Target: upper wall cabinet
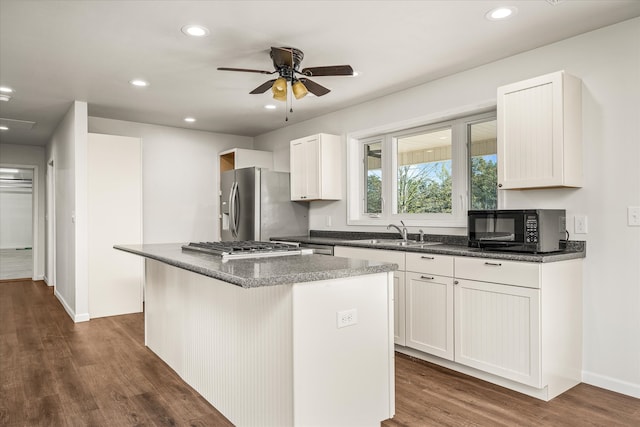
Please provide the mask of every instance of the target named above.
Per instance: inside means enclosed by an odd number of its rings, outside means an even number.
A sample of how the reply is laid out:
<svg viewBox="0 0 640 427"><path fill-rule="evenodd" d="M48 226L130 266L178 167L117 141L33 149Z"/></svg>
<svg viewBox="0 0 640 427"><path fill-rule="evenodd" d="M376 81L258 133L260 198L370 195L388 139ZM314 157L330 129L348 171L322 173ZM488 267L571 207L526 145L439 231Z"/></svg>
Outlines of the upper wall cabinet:
<svg viewBox="0 0 640 427"><path fill-rule="evenodd" d="M220 168L220 172L223 172L234 169L238 169L250 167L258 167L272 169L273 167L273 152L260 151L250 149L234 148L219 153Z"/></svg>
<svg viewBox="0 0 640 427"><path fill-rule="evenodd" d="M342 151L340 135L317 134L311 136L290 141L291 200L299 201L326 200L338 200L342 198Z"/></svg>
<svg viewBox="0 0 640 427"><path fill-rule="evenodd" d="M518 189L556 187L578 187L582 186L581 80L562 71L537 77L497 88L498 143L498 188L503 189Z"/></svg>

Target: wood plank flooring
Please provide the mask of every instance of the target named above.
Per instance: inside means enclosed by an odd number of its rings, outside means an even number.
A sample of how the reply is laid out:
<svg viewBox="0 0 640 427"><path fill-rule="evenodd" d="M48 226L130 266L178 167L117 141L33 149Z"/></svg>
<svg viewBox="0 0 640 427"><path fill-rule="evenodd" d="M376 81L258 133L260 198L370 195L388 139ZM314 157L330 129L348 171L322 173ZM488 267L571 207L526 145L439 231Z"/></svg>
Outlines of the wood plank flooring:
<svg viewBox="0 0 640 427"><path fill-rule="evenodd" d="M73 323L45 283L26 281L0 282L0 426L227 426L232 425L220 413L180 379L168 366L144 346L143 314L108 317L77 324ZM429 363L396 354L396 417L381 424L386 427L416 426L640 426L640 400L582 384L550 402L543 402Z"/></svg>

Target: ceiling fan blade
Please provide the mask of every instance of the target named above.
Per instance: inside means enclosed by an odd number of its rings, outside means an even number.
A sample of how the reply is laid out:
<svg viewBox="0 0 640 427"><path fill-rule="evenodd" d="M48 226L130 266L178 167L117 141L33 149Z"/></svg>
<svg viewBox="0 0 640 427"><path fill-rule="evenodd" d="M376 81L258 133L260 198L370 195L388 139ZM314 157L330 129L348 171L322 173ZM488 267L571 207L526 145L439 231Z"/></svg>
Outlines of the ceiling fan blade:
<svg viewBox="0 0 640 427"><path fill-rule="evenodd" d="M307 76L348 76L353 75L353 68L349 65L337 65L333 66L329 66L311 67L302 69L301 73Z"/></svg>
<svg viewBox="0 0 640 427"><path fill-rule="evenodd" d="M292 50L275 47L271 47L271 57L275 66L279 68L283 67L292 68L294 63L293 52Z"/></svg>
<svg viewBox="0 0 640 427"><path fill-rule="evenodd" d="M218 67L217 70L228 71L248 72L264 74L273 74L276 72L274 71L255 70L253 69L234 68L222 67Z"/></svg>
<svg viewBox="0 0 640 427"><path fill-rule="evenodd" d="M314 82L308 79L304 78L299 80L304 84L308 91L312 93L316 96L322 96L330 92L330 89L329 89Z"/></svg>
<svg viewBox="0 0 640 427"><path fill-rule="evenodd" d="M264 83L256 88L249 93L252 94L261 94L265 92L273 86L273 84L276 80L275 78Z"/></svg>

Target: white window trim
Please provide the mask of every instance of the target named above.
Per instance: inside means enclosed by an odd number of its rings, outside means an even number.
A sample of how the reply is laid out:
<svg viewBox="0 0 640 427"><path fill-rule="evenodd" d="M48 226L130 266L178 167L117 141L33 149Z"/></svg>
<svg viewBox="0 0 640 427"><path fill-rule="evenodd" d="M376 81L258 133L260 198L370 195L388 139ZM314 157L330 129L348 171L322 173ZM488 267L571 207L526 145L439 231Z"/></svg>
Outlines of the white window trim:
<svg viewBox="0 0 640 427"><path fill-rule="evenodd" d="M394 191L386 185L384 176L382 185L383 199L383 213L374 217L369 217L364 214L364 202L361 192L364 174L363 152L364 140L372 141L375 136L386 135L383 139L383 150L386 143L387 150L392 147L391 134L395 137L405 133L413 133L418 127L426 128L446 122L490 112L496 108L496 102L494 100L463 107L457 109L394 123L369 129L347 133L347 225L371 225L380 226L403 220L407 226L442 227L463 228L467 226L466 214L469 202L468 154L466 141L452 141L452 161L455 157L452 187L452 214L392 214L393 209L386 209L390 203L394 203L393 198ZM393 170L395 150L391 150L391 155L383 156L383 171ZM454 138L465 138L466 128L464 132L454 132ZM500 191L497 205L501 205ZM453 126L465 126L459 122Z"/></svg>

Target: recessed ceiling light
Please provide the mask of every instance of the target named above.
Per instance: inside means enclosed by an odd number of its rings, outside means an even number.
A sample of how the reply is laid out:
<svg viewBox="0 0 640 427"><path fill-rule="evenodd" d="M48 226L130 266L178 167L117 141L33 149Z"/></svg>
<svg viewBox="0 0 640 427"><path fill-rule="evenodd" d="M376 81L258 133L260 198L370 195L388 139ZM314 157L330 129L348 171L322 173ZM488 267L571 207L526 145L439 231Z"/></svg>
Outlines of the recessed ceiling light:
<svg viewBox="0 0 640 427"><path fill-rule="evenodd" d="M192 123L196 121L196 119L192 117L188 117L184 118L184 121L187 122Z"/></svg>
<svg viewBox="0 0 640 427"><path fill-rule="evenodd" d="M270 104L266 105L265 104L264 108L270 110L274 110L276 109L276 105Z"/></svg>
<svg viewBox="0 0 640 427"><path fill-rule="evenodd" d="M487 12L485 16L487 20L496 21L503 20L509 18L513 16L517 13L517 8L510 6L505 6L503 7L498 7L491 10Z"/></svg>
<svg viewBox="0 0 640 427"><path fill-rule="evenodd" d="M4 94L0 93L0 101L4 101L7 102L11 100L12 98L12 97L6 94Z"/></svg>
<svg viewBox="0 0 640 427"><path fill-rule="evenodd" d="M150 84L146 81L141 79L134 79L129 81L130 84L139 87L145 87L149 85Z"/></svg>
<svg viewBox="0 0 640 427"><path fill-rule="evenodd" d="M13 93L13 91L12 89L8 87L3 86L1 87L0 88L0 92L5 93Z"/></svg>
<svg viewBox="0 0 640 427"><path fill-rule="evenodd" d="M18 171L14 169L8 170L10 169L4 169L1 171L9 173L17 173ZM7 126L1 125L0 125L0 131L6 131L10 129ZM13 172L14 171L16 172Z"/></svg>
<svg viewBox="0 0 640 427"><path fill-rule="evenodd" d="M209 34L209 30L205 27L198 25L186 25L182 27L181 31L186 35L196 37L203 37L208 35Z"/></svg>

